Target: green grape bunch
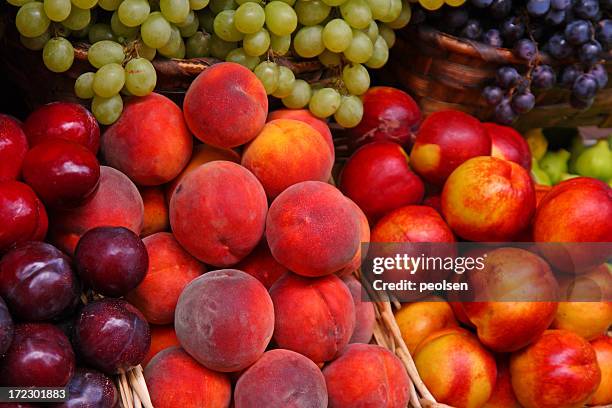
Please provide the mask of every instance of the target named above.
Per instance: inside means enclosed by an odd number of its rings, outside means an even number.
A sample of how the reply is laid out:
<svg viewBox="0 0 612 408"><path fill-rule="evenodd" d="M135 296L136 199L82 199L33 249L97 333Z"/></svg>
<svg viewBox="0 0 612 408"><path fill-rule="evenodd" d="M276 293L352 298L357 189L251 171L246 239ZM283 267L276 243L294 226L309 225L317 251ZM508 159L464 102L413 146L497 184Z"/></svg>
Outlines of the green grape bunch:
<svg viewBox="0 0 612 408"><path fill-rule="evenodd" d="M389 57L389 50L395 41L395 30L407 25L411 16L409 0L7 0L18 8L16 24L23 45L29 49L41 51L44 64L51 71L61 73L71 69L75 56L71 39L89 42L88 61L93 69L78 76L74 86L75 93L80 99L91 100L92 111L101 124L112 124L120 117L123 107L123 96L146 96L156 88L157 76L152 61L156 58L176 59L210 57L240 64L252 70L262 83L268 94L280 99L287 108L308 108L316 117L332 118L343 127L355 127L360 121L364 112L361 97L370 87L369 69L383 68ZM293 73L291 62L297 60L317 60L323 68L321 79L307 81Z"/></svg>

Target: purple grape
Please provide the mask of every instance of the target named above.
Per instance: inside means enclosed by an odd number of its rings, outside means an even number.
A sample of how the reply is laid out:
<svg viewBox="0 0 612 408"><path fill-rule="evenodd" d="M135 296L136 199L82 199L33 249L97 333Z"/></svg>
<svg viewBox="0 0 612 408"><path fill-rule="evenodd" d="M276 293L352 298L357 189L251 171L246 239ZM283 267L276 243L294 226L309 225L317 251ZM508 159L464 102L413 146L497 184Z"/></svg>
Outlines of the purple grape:
<svg viewBox="0 0 612 408"><path fill-rule="evenodd" d="M507 19L503 22L501 26L500 31L506 43L510 45L513 44L521 38L522 38L525 32L525 25L519 17L514 16Z"/></svg>
<svg viewBox="0 0 612 408"><path fill-rule="evenodd" d="M492 4L494 0L471 0L471 4L478 8L484 8L488 7Z"/></svg>
<svg viewBox="0 0 612 408"><path fill-rule="evenodd" d="M527 0L527 12L532 16L538 17L545 15L549 10L551 6L551 0Z"/></svg>
<svg viewBox="0 0 612 408"><path fill-rule="evenodd" d="M599 89L602 89L607 85L608 81L608 76L607 72L605 68L602 64L595 64L588 73L591 75L595 78L598 85Z"/></svg>
<svg viewBox="0 0 612 408"><path fill-rule="evenodd" d="M484 88L482 95L486 102L490 105L494 106L501 102L504 96L504 92L501 88L494 86L488 86Z"/></svg>
<svg viewBox="0 0 612 408"><path fill-rule="evenodd" d="M537 53L537 48L536 44L532 41L528 39L520 39L514 48L514 52L517 57L530 61L536 57Z"/></svg>
<svg viewBox="0 0 612 408"><path fill-rule="evenodd" d="M479 21L474 19L470 19L462 30L461 32L461 36L472 40L478 40L482 34L482 27Z"/></svg>
<svg viewBox="0 0 612 408"><path fill-rule="evenodd" d="M553 87L556 81L556 76L554 70L550 66L546 65L539 65L533 70L532 75L532 85L536 88L545 89L549 89Z"/></svg>
<svg viewBox="0 0 612 408"><path fill-rule="evenodd" d="M517 113L512 109L510 101L507 98L503 100L496 106L494 114L497 122L504 125L509 125L513 123L517 118Z"/></svg>
<svg viewBox="0 0 612 408"><path fill-rule="evenodd" d="M508 16L512 10L512 0L493 0L488 10L493 18L501 19Z"/></svg>
<svg viewBox="0 0 612 408"><path fill-rule="evenodd" d="M520 76L517 70L513 67L505 66L498 69L496 77L498 85L504 89L508 89L514 86L519 82Z"/></svg>
<svg viewBox="0 0 612 408"><path fill-rule="evenodd" d="M490 29L484 33L482 41L486 44L494 47L499 48L503 46L503 40L499 31L495 29Z"/></svg>
<svg viewBox="0 0 612 408"><path fill-rule="evenodd" d="M578 76L582 74L583 72L582 68L578 65L569 65L564 68L561 74L559 81L560 85L565 88L571 89Z"/></svg>
<svg viewBox="0 0 612 408"><path fill-rule="evenodd" d="M592 20L596 19L596 18L599 13L599 4L598 0L577 0L574 7L574 11L578 17L583 19Z"/></svg>
<svg viewBox="0 0 612 408"><path fill-rule="evenodd" d="M605 19L600 21L597 25L596 32L596 37L597 39L605 50L610 50L612 47L612 20L608 19Z"/></svg>
<svg viewBox="0 0 612 408"><path fill-rule="evenodd" d="M570 97L570 104L573 108L581 110L583 110L587 109L591 107L594 101L594 98L583 100L576 98L574 94L573 93Z"/></svg>
<svg viewBox="0 0 612 408"><path fill-rule="evenodd" d="M582 101L587 101L595 97L598 87L598 83L594 76L589 74L580 74L574 83L572 89L572 95L576 98Z"/></svg>
<svg viewBox="0 0 612 408"><path fill-rule="evenodd" d="M551 7L556 10L564 10L568 9L571 5L572 1L570 0L551 0Z"/></svg>
<svg viewBox="0 0 612 408"><path fill-rule="evenodd" d="M600 57L601 51L602 53L602 48L599 42L592 40L582 45L579 50L578 54L580 61L584 64L590 65L596 62Z"/></svg>
<svg viewBox="0 0 612 408"><path fill-rule="evenodd" d="M444 18L444 23L446 27L453 31L459 29L463 27L467 24L469 17L468 11L464 8L451 8L446 11Z"/></svg>
<svg viewBox="0 0 612 408"><path fill-rule="evenodd" d="M554 26L562 24L566 19L566 14L565 10L558 10L552 9L546 14L545 21L548 25Z"/></svg>
<svg viewBox="0 0 612 408"><path fill-rule="evenodd" d="M562 34L554 34L549 40L547 46L547 51L550 55L556 59L565 59L570 57L573 52L573 48Z"/></svg>
<svg viewBox="0 0 612 408"><path fill-rule="evenodd" d="M515 112L520 114L528 112L532 110L535 105L535 97L530 91L525 93L515 94L512 99L511 104L512 108Z"/></svg>
<svg viewBox="0 0 612 408"><path fill-rule="evenodd" d="M570 44L576 45L580 45L590 40L593 31L591 23L587 21L583 20L577 20L568 24L565 29L565 36L567 40Z"/></svg>

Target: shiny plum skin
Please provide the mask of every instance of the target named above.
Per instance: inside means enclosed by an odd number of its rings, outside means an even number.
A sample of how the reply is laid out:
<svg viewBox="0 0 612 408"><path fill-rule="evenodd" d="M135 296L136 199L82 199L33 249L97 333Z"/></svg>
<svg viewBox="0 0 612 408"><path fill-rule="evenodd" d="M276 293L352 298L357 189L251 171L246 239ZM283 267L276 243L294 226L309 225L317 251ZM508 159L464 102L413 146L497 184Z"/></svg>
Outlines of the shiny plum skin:
<svg viewBox="0 0 612 408"><path fill-rule="evenodd" d="M4 355L8 349L12 341L14 329L14 324L5 302L0 296L0 358Z"/></svg>
<svg viewBox="0 0 612 408"><path fill-rule="evenodd" d="M68 385L68 391L69 397L67 401L52 405L51 408L114 408L118 401L118 392L111 378L95 370L87 368L77 368L73 376Z"/></svg>
<svg viewBox="0 0 612 408"><path fill-rule="evenodd" d="M26 154L28 147L27 139L20 122L11 116L0 114L0 181L16 180L20 174L23 160Z"/></svg>
<svg viewBox="0 0 612 408"><path fill-rule="evenodd" d="M17 387L64 387L69 381L75 371L75 355L69 340L60 329L50 324L41 323L16 324L13 341L4 359L0 361L0 386Z"/></svg>
<svg viewBox="0 0 612 408"><path fill-rule="evenodd" d="M75 252L75 261L79 275L84 284L103 295L113 297L121 297L137 287L145 277L149 261L146 247L142 241L135 233L124 227L98 227L87 231L78 242Z"/></svg>
<svg viewBox="0 0 612 408"><path fill-rule="evenodd" d="M76 304L80 293L80 287L72 268L70 259L55 247L49 244L41 242L28 242L18 246L6 254L0 261L0 294L5 300L15 318L27 321L44 321L58 317Z"/></svg>
<svg viewBox="0 0 612 408"><path fill-rule="evenodd" d="M151 339L150 328L143 315L134 307L124 300L107 298L90 303L83 308L77 319L75 326L75 347L80 355L87 364L109 375L117 374L141 363L150 348Z"/></svg>

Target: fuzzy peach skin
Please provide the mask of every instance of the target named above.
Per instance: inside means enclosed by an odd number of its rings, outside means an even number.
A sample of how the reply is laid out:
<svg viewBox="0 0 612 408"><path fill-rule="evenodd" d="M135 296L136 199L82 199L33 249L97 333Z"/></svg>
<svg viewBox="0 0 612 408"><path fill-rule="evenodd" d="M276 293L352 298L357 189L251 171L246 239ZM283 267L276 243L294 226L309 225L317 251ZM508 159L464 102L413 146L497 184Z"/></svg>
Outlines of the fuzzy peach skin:
<svg viewBox="0 0 612 408"><path fill-rule="evenodd" d="M317 278L306 278L291 273L283 276L270 288L270 294L274 307L275 320L274 335L274 341L279 347L294 351L304 355L318 364L333 359L348 343L354 331L355 325L355 309L352 296L347 286L337 277L333 275Z"/></svg>
<svg viewBox="0 0 612 408"><path fill-rule="evenodd" d="M326 183L315 181L306 181L292 186L279 195L272 203L266 221L266 238L272 254L277 261L292 271L300 275L313 277L327 275L338 271L348 266L352 261L360 246L360 221L352 203L334 187Z"/></svg>
<svg viewBox="0 0 612 408"><path fill-rule="evenodd" d="M367 144L356 151L346 163L342 171L339 184L341 191L355 202L364 212L371 221L376 221L389 212L402 206L421 203L424 193L424 185L422 181L410 168L408 156L401 146L395 143L382 141Z"/></svg>
<svg viewBox="0 0 612 408"><path fill-rule="evenodd" d="M311 126L316 129L329 147L333 161L335 158L335 150L331 132L325 120L316 117L307 109L279 109L268 114L267 120L268 122L279 119L291 119L303 122Z"/></svg>
<svg viewBox="0 0 612 408"><path fill-rule="evenodd" d="M252 71L236 63L224 62L207 68L192 82L186 93L183 105L184 116L189 128L198 139L210 145L225 148L235 147L246 143L254 138L259 134L265 123L268 110L268 100L266 92L262 84Z"/></svg>
<svg viewBox="0 0 612 408"><path fill-rule="evenodd" d="M612 337L607 335L603 335L590 342L596 354L597 361L601 371L601 382L595 393L589 402L589 405L601 405L612 404Z"/></svg>
<svg viewBox="0 0 612 408"><path fill-rule="evenodd" d="M289 407L328 408L328 398L325 379L318 366L310 360L302 355L289 350L277 349L268 351L254 364L241 375L236 384L234 398L235 408L285 408Z"/></svg>
<svg viewBox="0 0 612 408"><path fill-rule="evenodd" d="M403 338L411 354L413 355L420 342L431 334L435 332L446 328L459 326L457 321L449 304L437 296L433 296L422 301L403 304L401 308L395 312L395 319L398 325Z"/></svg>
<svg viewBox="0 0 612 408"><path fill-rule="evenodd" d="M341 278L344 283L349 289L352 296L355 308L355 327L349 343L369 343L372 337L375 324L376 317L373 303L368 294L363 288L359 280L354 275L348 275Z"/></svg>
<svg viewBox="0 0 612 408"><path fill-rule="evenodd" d="M325 141L317 130L304 122L291 119L278 119L267 123L259 134L246 147L242 155L242 165L254 174L261 182L268 197L273 199L290 186L303 181L313 180L326 182L331 176L331 171L333 164L333 158Z"/></svg>
<svg viewBox="0 0 612 408"><path fill-rule="evenodd" d="M166 199L169 204L172 195L184 177L189 173L201 165L213 161L217 161L219 160L240 163L240 156L235 150L215 147L204 144L199 144L194 146L192 155L189 162L177 177L167 184L165 188Z"/></svg>
<svg viewBox="0 0 612 408"><path fill-rule="evenodd" d="M515 163L492 157L477 157L467 161L461 165L450 175L442 191L442 212L451 229L458 235L467 240L487 242L511 240L527 227L535 211L535 192L533 183L527 171Z"/></svg>
<svg viewBox="0 0 612 408"><path fill-rule="evenodd" d="M227 375L210 370L199 364L179 347L172 347L157 354L150 362L145 370L145 380L147 384L153 405L157 408L226 408L230 406L231 398L231 385Z"/></svg>
<svg viewBox="0 0 612 408"><path fill-rule="evenodd" d="M276 261L272 255L265 239L265 237L252 252L235 266L236 269L243 271L251 275L257 279L268 289L282 276L289 271L288 269Z"/></svg>
<svg viewBox="0 0 612 408"><path fill-rule="evenodd" d="M414 354L414 360L420 376L437 401L458 408L479 408L490 398L496 381L497 372L494 358L478 341L476 337L466 330L456 327L434 332L421 341Z"/></svg>
<svg viewBox="0 0 612 408"><path fill-rule="evenodd" d="M479 156L487 156L491 154L492 144L489 135L478 119L465 113L453 110L434 112L428 116L422 124L417 134L415 143L410 154L410 165L421 177L430 183L441 186L454 170L460 165L469 159Z"/></svg>
<svg viewBox="0 0 612 408"><path fill-rule="evenodd" d="M539 339L527 347L511 355L510 364L510 372L513 389L520 404L526 408L578 408L583 406L591 397L599 386L601 379L601 373L593 347L585 340L572 332L561 330L547 330Z"/></svg>
<svg viewBox="0 0 612 408"><path fill-rule="evenodd" d="M168 230L169 226L169 214L168 205L165 199L165 195L163 189L160 187L154 186L156 187L147 187L139 189L143 201L144 209L144 224L141 233L141 237L145 237L156 233Z"/></svg>
<svg viewBox="0 0 612 408"><path fill-rule="evenodd" d="M235 264L248 255L260 241L264 232L267 209L267 200L262 186L252 173L239 165L228 161L214 161L200 166L188 174L177 187L170 202L170 222L175 238L189 253L205 263L221 267Z"/></svg>
<svg viewBox="0 0 612 408"><path fill-rule="evenodd" d="M481 408L522 408L518 402L512 388L509 367L509 357L505 354L496 355L497 377L490 399Z"/></svg>
<svg viewBox="0 0 612 408"><path fill-rule="evenodd" d="M376 345L362 344L351 344L344 349L339 357L323 369L329 397L329 408L358 408L365 407L388 408L404 408L408 405L410 381L405 368L397 357L387 349Z"/></svg>
<svg viewBox="0 0 612 408"><path fill-rule="evenodd" d="M173 325L165 325L161 326L155 325L150 325L151 335L151 346L147 354L141 363L142 367L146 367L151 359L160 352L168 348L180 345Z"/></svg>
<svg viewBox="0 0 612 408"><path fill-rule="evenodd" d="M129 229L138 235L141 233L144 223L144 208L142 199L137 188L128 177L116 169L105 166L100 166L100 180L98 189L90 200L82 206L68 210L54 213L50 227L51 242L68 254L72 254L80 237L89 229L101 226L111 226L124 227Z"/></svg>
<svg viewBox="0 0 612 408"><path fill-rule="evenodd" d="M159 94L153 93L144 97L130 98L124 107L123 112L119 119L105 131L101 139L101 151L108 164L124 173L138 185L158 185L168 182L177 176L189 160L192 150L192 138L184 121L181 109L169 99Z"/></svg>
<svg viewBox="0 0 612 408"><path fill-rule="evenodd" d="M482 125L486 130L492 141L492 147L491 156L515 162L523 167L527 170L531 170L532 156L527 142L522 135L512 128L494 123L483 123Z"/></svg>
<svg viewBox="0 0 612 408"><path fill-rule="evenodd" d="M344 276L350 274L356 270L361 266L362 259L362 251L368 248L371 236L371 232L368 220L364 212L353 202L350 200L358 216L360 223L360 245L353 259L349 264L339 271L337 273L338 276Z"/></svg>
<svg viewBox="0 0 612 408"><path fill-rule="evenodd" d="M174 319L175 310L178 299L185 287L193 280L206 271L205 266L183 249L175 239L171 233L162 232L154 234L143 239L146 248L149 255L149 266L145 277L138 287L127 295L126 299L141 311L149 323L161 325L172 323Z"/></svg>

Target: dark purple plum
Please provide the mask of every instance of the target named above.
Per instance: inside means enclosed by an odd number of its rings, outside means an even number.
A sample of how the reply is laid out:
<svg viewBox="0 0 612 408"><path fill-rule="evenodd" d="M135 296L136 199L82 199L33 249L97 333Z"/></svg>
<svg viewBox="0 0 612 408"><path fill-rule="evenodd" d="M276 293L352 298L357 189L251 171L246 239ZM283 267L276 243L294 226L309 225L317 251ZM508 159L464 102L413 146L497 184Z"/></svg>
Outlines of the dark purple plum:
<svg viewBox="0 0 612 408"><path fill-rule="evenodd" d="M76 321L74 342L77 351L87 364L110 375L124 371L141 363L150 348L151 338L149 325L140 311L124 300L107 298L90 303L83 308Z"/></svg>
<svg viewBox="0 0 612 408"><path fill-rule="evenodd" d="M0 403L0 408L37 408L41 406L39 405L31 404L29 403L22 402L20 403Z"/></svg>
<svg viewBox="0 0 612 408"><path fill-rule="evenodd" d="M79 275L84 283L95 291L103 295L113 297L121 297L137 287L145 277L148 266L148 256L146 248L141 239L132 231L123 227L97 227L86 232L78 242L75 252L75 261Z"/></svg>
<svg viewBox="0 0 612 408"><path fill-rule="evenodd" d="M69 399L64 402L52 405L52 408L114 408L118 401L118 392L111 378L102 373L92 369L86 368L77 368L73 376L68 385L68 389Z"/></svg>
<svg viewBox="0 0 612 408"><path fill-rule="evenodd" d="M80 294L80 288L68 257L52 245L41 242L28 242L18 246L6 254L0 261L0 295L3 296L13 316L17 319L27 321L44 321L56 318L75 305Z"/></svg>
<svg viewBox="0 0 612 408"><path fill-rule="evenodd" d="M12 387L64 387L69 381L75 371L75 355L68 339L62 331L53 325L45 323L24 323L15 325L13 341L4 359L0 360L0 385Z"/></svg>
<svg viewBox="0 0 612 408"><path fill-rule="evenodd" d="M0 357L4 355L8 349L12 341L14 329L14 325L11 316L5 303L0 296Z"/></svg>

